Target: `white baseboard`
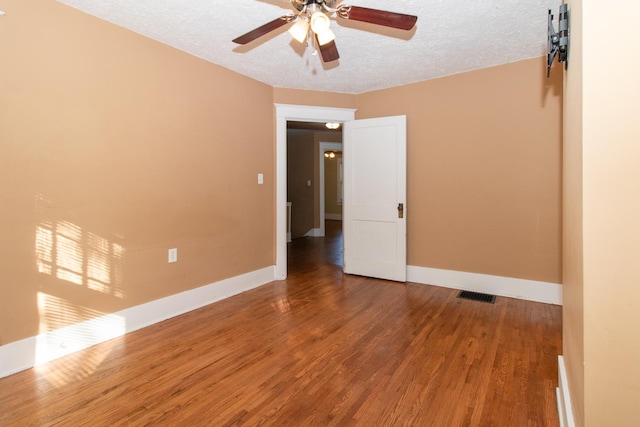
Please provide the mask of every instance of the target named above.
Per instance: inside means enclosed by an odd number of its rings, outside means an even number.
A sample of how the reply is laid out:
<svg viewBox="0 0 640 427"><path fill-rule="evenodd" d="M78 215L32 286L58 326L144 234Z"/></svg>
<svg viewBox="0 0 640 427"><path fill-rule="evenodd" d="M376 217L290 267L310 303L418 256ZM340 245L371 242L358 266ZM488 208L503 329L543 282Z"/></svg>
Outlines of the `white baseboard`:
<svg viewBox="0 0 640 427"><path fill-rule="evenodd" d="M328 220L342 220L342 214L329 213L325 213L325 219Z"/></svg>
<svg viewBox="0 0 640 427"><path fill-rule="evenodd" d="M303 236L306 237L320 237L324 236L321 229L319 228L312 228Z"/></svg>
<svg viewBox="0 0 640 427"><path fill-rule="evenodd" d="M558 386L556 390L557 401L560 424L560 427L575 427L575 421L574 421L570 395L568 384L568 379L566 373L563 356L559 355L558 358Z"/></svg>
<svg viewBox="0 0 640 427"><path fill-rule="evenodd" d="M0 378L84 349L108 340L199 308L268 283L274 280L274 265L265 268L156 300L52 331L0 346Z"/></svg>
<svg viewBox="0 0 640 427"><path fill-rule="evenodd" d="M562 305L562 285L553 283L506 277L431 268L414 266L407 266L407 281L417 283L478 292L558 305Z"/></svg>

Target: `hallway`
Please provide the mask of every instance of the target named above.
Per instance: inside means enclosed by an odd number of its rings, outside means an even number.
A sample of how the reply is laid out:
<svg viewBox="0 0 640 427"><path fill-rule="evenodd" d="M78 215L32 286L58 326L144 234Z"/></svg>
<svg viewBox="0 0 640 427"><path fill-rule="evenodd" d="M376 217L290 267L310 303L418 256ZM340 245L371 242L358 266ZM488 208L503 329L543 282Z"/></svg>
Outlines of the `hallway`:
<svg viewBox="0 0 640 427"><path fill-rule="evenodd" d="M342 235L342 221L332 220L325 220L325 237L305 237L294 239L288 245L288 272L289 276L297 274L302 270L309 269L320 268L326 265L330 265L341 271L342 267L343 244Z"/></svg>

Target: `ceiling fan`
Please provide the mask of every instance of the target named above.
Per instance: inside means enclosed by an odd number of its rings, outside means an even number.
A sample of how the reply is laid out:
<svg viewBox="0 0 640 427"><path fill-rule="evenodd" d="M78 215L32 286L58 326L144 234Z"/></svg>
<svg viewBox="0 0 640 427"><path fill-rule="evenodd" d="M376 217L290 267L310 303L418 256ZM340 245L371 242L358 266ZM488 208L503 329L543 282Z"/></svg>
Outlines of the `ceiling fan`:
<svg viewBox="0 0 640 427"><path fill-rule="evenodd" d="M340 18L374 24L404 30L409 30L413 28L417 20L416 16L363 7L344 5L335 5L341 0L290 0L297 13L282 16L234 39L234 43L244 45L280 27L297 20L293 26L289 29L289 33L300 43L308 41L319 48L323 62L329 62L339 59L339 54L335 42L335 35L330 27L330 16L335 15Z"/></svg>

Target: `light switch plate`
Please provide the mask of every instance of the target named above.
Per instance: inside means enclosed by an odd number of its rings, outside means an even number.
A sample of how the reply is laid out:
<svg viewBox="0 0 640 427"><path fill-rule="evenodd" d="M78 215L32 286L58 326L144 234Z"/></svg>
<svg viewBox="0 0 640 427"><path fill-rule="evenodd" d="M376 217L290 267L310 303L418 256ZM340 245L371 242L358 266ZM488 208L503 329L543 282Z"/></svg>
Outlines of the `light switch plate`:
<svg viewBox="0 0 640 427"><path fill-rule="evenodd" d="M173 248L168 250L168 263L173 263L177 262L177 248Z"/></svg>
<svg viewBox="0 0 640 427"><path fill-rule="evenodd" d="M264 183L264 178L262 173L258 173L258 184L260 184L260 185Z"/></svg>

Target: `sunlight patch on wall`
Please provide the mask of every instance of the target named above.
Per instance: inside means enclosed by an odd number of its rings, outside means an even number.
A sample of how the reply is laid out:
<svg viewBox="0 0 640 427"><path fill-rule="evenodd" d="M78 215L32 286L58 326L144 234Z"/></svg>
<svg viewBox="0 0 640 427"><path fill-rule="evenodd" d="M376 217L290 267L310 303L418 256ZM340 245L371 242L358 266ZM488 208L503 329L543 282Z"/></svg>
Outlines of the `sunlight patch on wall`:
<svg viewBox="0 0 640 427"><path fill-rule="evenodd" d="M90 231L83 230L80 226L68 221L60 220L43 219L36 225L35 238L35 246L36 268L39 273L46 274L79 286L85 286L89 289L123 299L125 295L121 285L123 277L122 266L125 250L121 245ZM53 203L39 193L36 197L36 206L39 211L44 211Z"/></svg>
<svg viewBox="0 0 640 427"><path fill-rule="evenodd" d="M126 331L126 322L123 316L106 313L81 305L87 301L97 300L113 302L113 297L124 300L125 294L122 287L125 250L120 244L63 217L52 199L41 193L35 195L35 205L37 216L35 228L35 265L37 272L50 278L41 282L36 296L39 319L39 333L35 338L35 366L67 356L56 363L42 366L39 370L51 384L57 387L79 378L83 378L94 372L117 342L106 343L111 339L122 336Z"/></svg>
<svg viewBox="0 0 640 427"><path fill-rule="evenodd" d="M55 234L56 274L57 278L71 282L79 285L83 285L83 271L82 230L77 226L68 222L63 221L57 224Z"/></svg>
<svg viewBox="0 0 640 427"><path fill-rule="evenodd" d="M35 251L37 267L38 272L50 275L53 274L52 268L53 262L53 245L52 224L43 222L42 225L36 227L36 234Z"/></svg>

